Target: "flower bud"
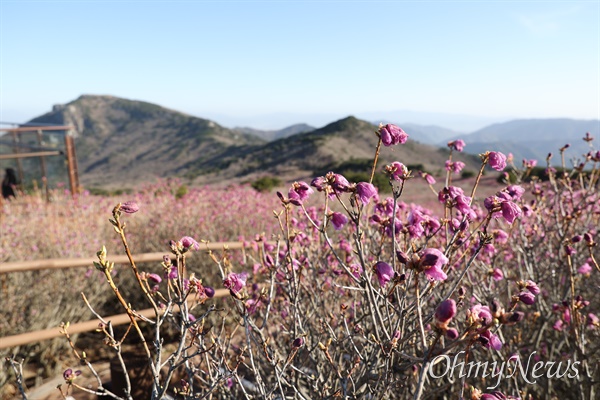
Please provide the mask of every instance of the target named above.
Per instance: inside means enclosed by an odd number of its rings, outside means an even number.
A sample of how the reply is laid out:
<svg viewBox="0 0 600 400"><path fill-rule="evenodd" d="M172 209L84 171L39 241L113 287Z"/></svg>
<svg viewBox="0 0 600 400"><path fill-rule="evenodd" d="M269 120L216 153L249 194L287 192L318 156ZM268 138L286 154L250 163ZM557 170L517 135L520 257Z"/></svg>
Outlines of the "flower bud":
<svg viewBox="0 0 600 400"><path fill-rule="evenodd" d="M137 212L139 209L139 205L135 202L131 201L127 201L129 202L122 203L119 208L119 210L125 213L130 214Z"/></svg>
<svg viewBox="0 0 600 400"><path fill-rule="evenodd" d="M525 304L530 305L534 304L535 302L535 297L532 293L528 292L521 292L518 297L519 297L519 300Z"/></svg>
<svg viewBox="0 0 600 400"><path fill-rule="evenodd" d="M302 337L298 337L293 341L292 346L293 349L298 349L304 346L305 342L305 339Z"/></svg>
<svg viewBox="0 0 600 400"><path fill-rule="evenodd" d="M407 264L410 258L409 257L406 253L400 250L397 250L396 253L397 258L400 263L403 264Z"/></svg>
<svg viewBox="0 0 600 400"><path fill-rule="evenodd" d="M459 336L459 335L458 331L454 328L448 328L445 333L447 338L451 340L454 340L458 338Z"/></svg>
<svg viewBox="0 0 600 400"><path fill-rule="evenodd" d="M436 320L442 323L447 323L455 316L457 312L456 303L453 299L447 299L439 304L436 310L435 315Z"/></svg>

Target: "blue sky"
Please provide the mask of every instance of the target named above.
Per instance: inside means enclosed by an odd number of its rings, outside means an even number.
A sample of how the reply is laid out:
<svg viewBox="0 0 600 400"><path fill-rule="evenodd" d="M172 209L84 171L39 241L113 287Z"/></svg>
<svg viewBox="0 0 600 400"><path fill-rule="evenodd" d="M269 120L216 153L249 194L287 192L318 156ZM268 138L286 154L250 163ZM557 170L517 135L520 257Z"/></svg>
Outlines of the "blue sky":
<svg viewBox="0 0 600 400"><path fill-rule="evenodd" d="M490 122L518 118L566 117L587 119L600 118L600 1L562 2L488 1L148 1L0 1L0 121L24 121L49 111L53 104L70 102L82 94L106 94L147 101L229 125L249 125L261 128L279 128L298 121L318 125L351 114L368 118L386 117L410 120L393 122L441 123L454 117L456 129L467 129Z"/></svg>

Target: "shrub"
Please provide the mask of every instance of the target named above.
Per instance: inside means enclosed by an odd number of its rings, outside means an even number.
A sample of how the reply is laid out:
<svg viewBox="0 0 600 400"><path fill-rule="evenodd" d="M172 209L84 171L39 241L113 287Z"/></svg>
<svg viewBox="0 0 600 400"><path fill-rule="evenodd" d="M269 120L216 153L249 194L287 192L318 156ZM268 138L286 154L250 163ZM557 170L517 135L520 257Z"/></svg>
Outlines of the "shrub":
<svg viewBox="0 0 600 400"><path fill-rule="evenodd" d="M271 176L265 176L258 179L251 184L252 188L260 192L268 192L278 186L282 184L281 180L279 178Z"/></svg>
<svg viewBox="0 0 600 400"><path fill-rule="evenodd" d="M186 185L182 185L178 187L175 193L175 197L176 199L180 199L185 196L188 192L188 188Z"/></svg>
<svg viewBox="0 0 600 400"><path fill-rule="evenodd" d="M145 333L140 327L132 307L140 307L119 290L112 274L111 253L102 246L95 264L114 295L131 318L130 333L144 343L142 354L151 369L150 398L157 399L168 391L186 399L201 397L226 398L450 398L495 399L504 398L594 398L599 371L600 339L599 300L600 268L596 259L597 228L600 224L600 197L595 185L598 168L574 178L550 171L550 181L510 184L482 202L477 200L480 179L490 153L482 153L482 166L472 188L444 187L435 195L436 207L430 208L402 201L414 180L409 180L404 166L398 162L385 167L392 185L391 197L377 196L371 184L350 181L340 173L329 172L308 183L297 182L284 194L278 193L280 207L276 214L279 231L272 243L266 235L256 235L245 258L237 261L228 252L207 254L214 264L213 269L198 269L188 264L188 255L202 246L191 236L175 236L164 249L169 255L153 269L140 270L131 258L127 272L134 278L138 293L156 310ZM130 247L127 233L141 226L134 223L146 211L121 204L114 207L110 223L125 251ZM121 348L109 325L102 325L98 335L124 364ZM76 370L64 371L66 393L79 388ZM226 301L210 300L215 292L206 281L220 282ZM84 373L93 373L95 367L73 347ZM178 334L170 347L164 340L163 330L167 326ZM170 218L186 208L171 207ZM388 135L402 132L388 124ZM106 388L87 389L105 396ZM498 161L492 167L503 169Z"/></svg>
<svg viewBox="0 0 600 400"><path fill-rule="evenodd" d="M476 176L476 173L474 171L468 170L463 170L461 173L461 178L464 179L472 178L472 177Z"/></svg>

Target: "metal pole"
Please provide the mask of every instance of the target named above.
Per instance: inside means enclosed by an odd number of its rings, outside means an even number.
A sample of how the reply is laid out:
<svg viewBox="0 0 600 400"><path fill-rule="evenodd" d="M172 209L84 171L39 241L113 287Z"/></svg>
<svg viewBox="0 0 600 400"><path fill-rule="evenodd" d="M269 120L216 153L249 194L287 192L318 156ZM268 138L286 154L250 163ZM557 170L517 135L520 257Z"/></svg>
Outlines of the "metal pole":
<svg viewBox="0 0 600 400"><path fill-rule="evenodd" d="M19 179L18 185L17 185L21 190L24 181L24 177L23 172L21 160L17 157L17 171ZM15 145L13 149L13 153L15 154L19 154L19 149L18 144L20 141L20 135L19 137L16 131L11 131L13 142Z"/></svg>
<svg viewBox="0 0 600 400"><path fill-rule="evenodd" d="M46 163L45 156L40 156L40 163L42 178L41 177L44 192L46 199L46 201L49 201L49 189L48 185L47 176ZM37 131L37 135L38 145L41 147L43 143L43 137L41 129Z"/></svg>

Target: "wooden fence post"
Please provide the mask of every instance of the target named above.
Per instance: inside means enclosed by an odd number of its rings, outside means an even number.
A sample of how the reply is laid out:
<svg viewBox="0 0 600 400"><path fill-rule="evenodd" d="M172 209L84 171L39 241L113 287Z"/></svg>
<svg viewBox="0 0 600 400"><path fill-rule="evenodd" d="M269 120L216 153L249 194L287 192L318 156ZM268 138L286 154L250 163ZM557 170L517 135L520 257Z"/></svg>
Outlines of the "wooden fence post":
<svg viewBox="0 0 600 400"><path fill-rule="evenodd" d="M74 196L79 192L79 182L78 177L77 162L75 152L74 141L72 136L66 133L65 138L65 147L67 159L68 167L68 172L70 185L71 195Z"/></svg>

